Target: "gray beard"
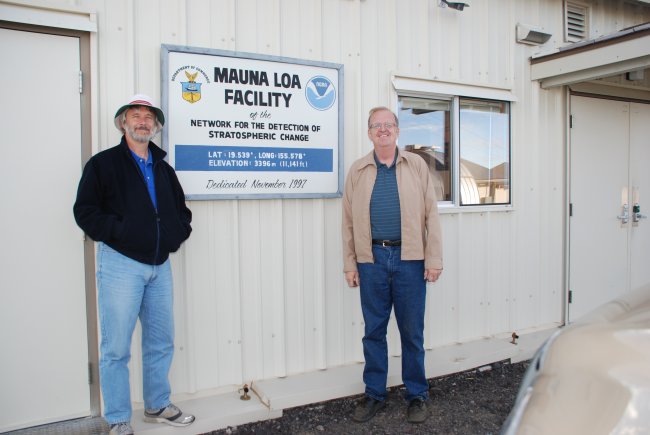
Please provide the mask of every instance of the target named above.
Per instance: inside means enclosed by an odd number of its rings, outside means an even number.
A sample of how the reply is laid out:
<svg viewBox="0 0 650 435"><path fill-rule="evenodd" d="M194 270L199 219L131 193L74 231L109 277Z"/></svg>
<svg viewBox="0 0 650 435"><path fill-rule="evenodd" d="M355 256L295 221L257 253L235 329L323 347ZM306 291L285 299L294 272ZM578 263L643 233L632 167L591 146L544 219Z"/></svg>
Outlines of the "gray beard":
<svg viewBox="0 0 650 435"><path fill-rule="evenodd" d="M148 143L154 137L156 133L154 132L146 134L140 134L138 133L134 130L128 127L125 127L125 131L127 135L137 142L142 143Z"/></svg>

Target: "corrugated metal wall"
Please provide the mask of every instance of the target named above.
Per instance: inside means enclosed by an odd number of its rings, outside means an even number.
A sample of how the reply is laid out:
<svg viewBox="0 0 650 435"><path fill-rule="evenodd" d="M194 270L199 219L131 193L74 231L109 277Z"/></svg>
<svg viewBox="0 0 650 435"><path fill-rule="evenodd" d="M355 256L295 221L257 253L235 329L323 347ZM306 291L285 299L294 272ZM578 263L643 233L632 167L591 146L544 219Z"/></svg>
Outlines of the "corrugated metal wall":
<svg viewBox="0 0 650 435"><path fill-rule="evenodd" d="M96 58L99 67L96 124L99 150L110 147L120 140L112 122L114 112L127 96L140 91L160 98L160 44L174 44L283 56L344 64L344 167L371 149L365 129L368 108L396 101L390 78L394 74L511 89L518 101L512 105L512 209L474 211L442 210L445 269L441 282L429 287L425 346L429 349L482 337L562 324L564 307L565 126L565 98L562 89L543 90L529 79L529 57L541 48L515 43L515 26L518 21L541 27L554 35L544 48L563 45L563 1L477 0L462 12L440 8L437 0L75 0L46 2L96 10L98 23ZM363 326L357 291L346 287L342 272L340 232L340 199L309 199L301 200L255 200L191 201L194 233L173 259L176 290L177 349L171 377L175 394L224 389L254 380L285 376L361 361ZM636 14L648 11L626 1L587 1L592 7L592 35L606 34L640 21ZM399 354L399 340L394 324L390 334L390 352ZM133 375L134 400L141 400L138 369ZM133 362L137 370L140 355L136 344Z"/></svg>

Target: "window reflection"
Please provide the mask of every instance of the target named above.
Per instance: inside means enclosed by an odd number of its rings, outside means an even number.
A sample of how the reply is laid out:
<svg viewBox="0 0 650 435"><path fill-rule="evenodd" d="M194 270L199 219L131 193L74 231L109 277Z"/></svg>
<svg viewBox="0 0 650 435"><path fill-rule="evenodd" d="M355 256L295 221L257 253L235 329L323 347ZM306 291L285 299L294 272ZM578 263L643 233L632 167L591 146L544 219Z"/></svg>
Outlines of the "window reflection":
<svg viewBox="0 0 650 435"><path fill-rule="evenodd" d="M450 101L405 97L401 97L398 116L400 129L399 146L408 151L418 154L428 163L438 200L447 201L452 200L451 189L451 142Z"/></svg>
<svg viewBox="0 0 650 435"><path fill-rule="evenodd" d="M505 102L477 100L460 98L460 135L459 140L460 148L460 205L495 204L510 204L510 145L509 122L509 104Z"/></svg>

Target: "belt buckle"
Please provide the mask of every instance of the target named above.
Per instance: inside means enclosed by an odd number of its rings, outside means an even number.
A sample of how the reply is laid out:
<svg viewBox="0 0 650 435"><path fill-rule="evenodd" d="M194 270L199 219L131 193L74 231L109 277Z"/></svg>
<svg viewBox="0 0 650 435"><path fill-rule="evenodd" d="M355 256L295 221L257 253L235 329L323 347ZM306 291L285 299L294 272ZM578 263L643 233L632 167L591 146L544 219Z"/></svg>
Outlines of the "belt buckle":
<svg viewBox="0 0 650 435"><path fill-rule="evenodd" d="M382 240L382 247L387 247L392 246L388 243L390 242L386 240Z"/></svg>

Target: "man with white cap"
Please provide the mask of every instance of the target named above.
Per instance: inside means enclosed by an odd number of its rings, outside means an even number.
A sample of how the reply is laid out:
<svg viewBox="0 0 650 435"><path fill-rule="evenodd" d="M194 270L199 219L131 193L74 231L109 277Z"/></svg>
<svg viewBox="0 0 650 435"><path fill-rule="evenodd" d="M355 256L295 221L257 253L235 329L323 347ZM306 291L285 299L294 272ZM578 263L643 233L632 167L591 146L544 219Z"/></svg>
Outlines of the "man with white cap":
<svg viewBox="0 0 650 435"><path fill-rule="evenodd" d="M104 405L104 417L111 428L111 434L134 434L131 425L131 403L128 366L132 336L138 317L142 328L143 391L145 408L144 421L161 422L176 426L188 426L196 417L183 413L169 401L171 392L168 375L174 351L173 292L169 254L176 251L191 233L191 211L186 207L184 193L173 169L164 159L166 153L151 141L164 125L165 119L162 110L154 105L150 97L138 93L116 111L114 123L123 134L120 144L94 155L84 167L73 209L76 222L97 244L97 260L98 305L101 330L100 381Z"/></svg>

